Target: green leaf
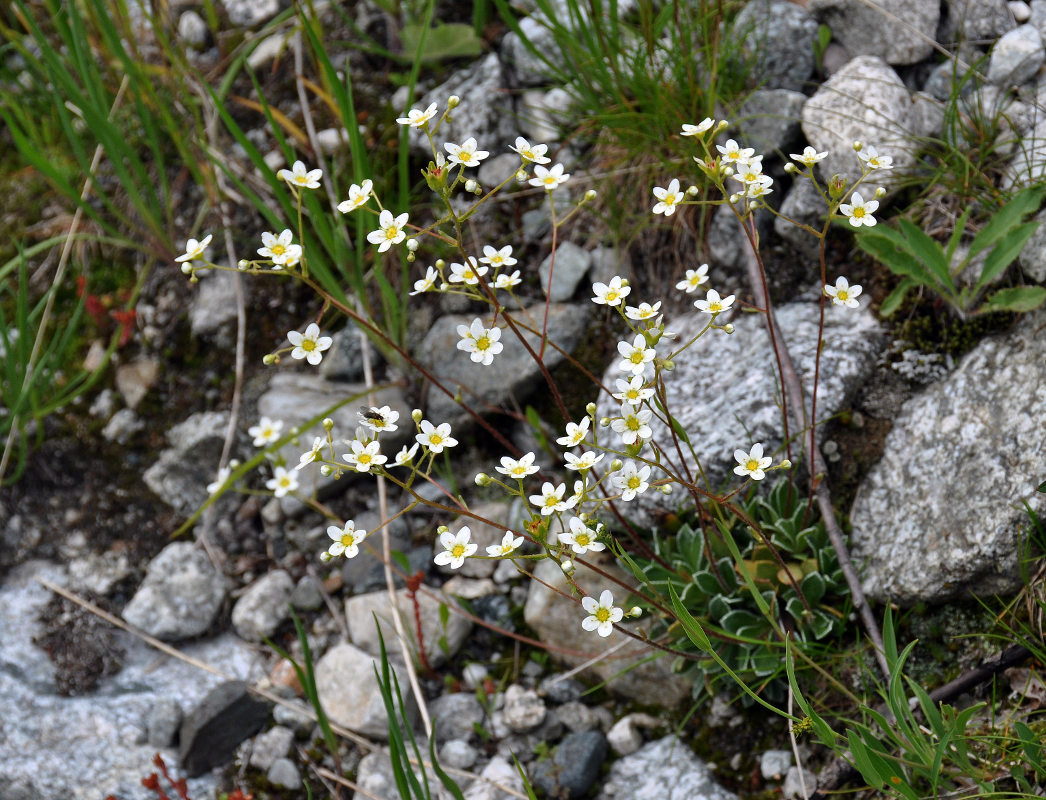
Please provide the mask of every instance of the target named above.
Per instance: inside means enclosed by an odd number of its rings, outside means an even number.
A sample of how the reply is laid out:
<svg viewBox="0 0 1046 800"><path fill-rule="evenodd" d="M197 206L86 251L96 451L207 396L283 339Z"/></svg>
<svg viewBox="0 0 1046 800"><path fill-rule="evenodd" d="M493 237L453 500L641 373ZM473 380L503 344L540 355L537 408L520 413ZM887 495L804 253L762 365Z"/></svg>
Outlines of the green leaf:
<svg viewBox="0 0 1046 800"><path fill-rule="evenodd" d="M975 313L979 314L995 311L1010 311L1020 313L1030 312L1040 307L1046 300L1046 288L1036 286L1032 287L1018 287L1001 289L988 298L985 302Z"/></svg>
<svg viewBox="0 0 1046 800"><path fill-rule="evenodd" d="M805 576L800 582L799 587L807 601L812 606L818 604L824 596L827 587L824 578L816 571Z"/></svg>
<svg viewBox="0 0 1046 800"><path fill-rule="evenodd" d="M417 52L421 61L429 62L461 57L472 57L480 55L482 51L482 42L470 25L459 23L441 23L426 31L421 24L404 24L401 34L405 52L413 53ZM419 53L418 45L423 33L427 35Z"/></svg>
<svg viewBox="0 0 1046 800"><path fill-rule="evenodd" d="M720 624L723 629L731 633L738 634L744 629L761 628L763 620L756 615L748 611L740 609L733 609L721 618Z"/></svg>
<svg viewBox="0 0 1046 800"><path fill-rule="evenodd" d="M1041 492L1046 493L1046 481L1044 481L1037 489L1038 492Z"/></svg>
<svg viewBox="0 0 1046 800"><path fill-rule="evenodd" d="M971 212L972 208L967 208L956 222L955 227L950 238L945 253L949 266L964 232L966 223Z"/></svg>
<svg viewBox="0 0 1046 800"><path fill-rule="evenodd" d="M932 277L923 266L907 249L906 243L901 235L883 226L882 230L869 233L862 233L856 238L859 247L882 263L897 275L910 278L922 285L933 286L934 282Z"/></svg>
<svg viewBox="0 0 1046 800"><path fill-rule="evenodd" d="M901 218L900 225L911 251L937 280L943 286L952 286L952 278L948 262L942 249L939 244L918 227L905 218Z"/></svg>
<svg viewBox="0 0 1046 800"><path fill-rule="evenodd" d="M1039 226L1038 222L1033 221L1025 223L1008 233L996 246L987 257L984 263L981 275L975 287L975 291L986 285L1003 272L1017 257L1023 249L1028 240Z"/></svg>
<svg viewBox="0 0 1046 800"><path fill-rule="evenodd" d="M883 317L890 317L900 306L908 292L913 288L920 285L920 281L910 276L904 278L882 303L880 311Z"/></svg>
<svg viewBox="0 0 1046 800"><path fill-rule="evenodd" d="M1020 224L1024 216L1037 210L1046 192L1046 187L1034 187L1024 190L1015 195L1003 208L996 212L988 223L977 235L971 243L969 254L970 258L1002 239L1007 233Z"/></svg>

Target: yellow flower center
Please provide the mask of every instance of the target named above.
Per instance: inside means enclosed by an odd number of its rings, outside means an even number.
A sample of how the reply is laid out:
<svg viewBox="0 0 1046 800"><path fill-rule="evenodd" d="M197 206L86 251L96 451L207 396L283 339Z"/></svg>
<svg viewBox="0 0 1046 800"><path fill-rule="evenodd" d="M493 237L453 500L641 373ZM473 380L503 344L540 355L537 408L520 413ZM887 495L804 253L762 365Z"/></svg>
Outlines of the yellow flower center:
<svg viewBox="0 0 1046 800"><path fill-rule="evenodd" d="M636 431L640 430L641 424L637 417L633 416L634 417L629 417L626 421L626 425L629 430Z"/></svg>
<svg viewBox="0 0 1046 800"><path fill-rule="evenodd" d="M591 543L591 539L589 535L584 533L576 535L575 540L577 544L583 547L587 546Z"/></svg>
<svg viewBox="0 0 1046 800"><path fill-rule="evenodd" d="M619 299L620 295L619 291L615 289L611 289L607 291L605 298L607 302L611 302L615 301Z"/></svg>
<svg viewBox="0 0 1046 800"><path fill-rule="evenodd" d="M598 607L594 615L599 622L602 623L608 621L610 614L610 610L604 607Z"/></svg>
<svg viewBox="0 0 1046 800"><path fill-rule="evenodd" d="M278 483L279 487L289 487L291 482L290 477L284 476L279 478Z"/></svg>
<svg viewBox="0 0 1046 800"><path fill-rule="evenodd" d="M372 462L373 458L368 452L363 452L358 455L357 460L359 464L368 464Z"/></svg>
<svg viewBox="0 0 1046 800"><path fill-rule="evenodd" d="M721 311L723 307L721 302L716 301L709 304L709 311L713 313L717 313Z"/></svg>
<svg viewBox="0 0 1046 800"><path fill-rule="evenodd" d="M664 204L670 206L675 205L678 201L676 194L672 193L668 193L663 200Z"/></svg>
<svg viewBox="0 0 1046 800"><path fill-rule="evenodd" d="M465 550L465 546L461 544L455 544L451 550L452 557L456 558L460 558L464 556Z"/></svg>
<svg viewBox="0 0 1046 800"><path fill-rule="evenodd" d="M855 206L852 211L852 216L859 219L864 217L866 213L865 209L861 206Z"/></svg>
<svg viewBox="0 0 1046 800"><path fill-rule="evenodd" d="M281 244L274 244L270 249L273 257L284 255L286 252L286 247Z"/></svg>
<svg viewBox="0 0 1046 800"><path fill-rule="evenodd" d="M385 233L386 239L391 240L395 239L399 234L399 229L395 225L391 225L386 229Z"/></svg>
<svg viewBox="0 0 1046 800"><path fill-rule="evenodd" d="M642 351L637 349L633 351L629 357L629 361L634 364L639 364L643 363L644 355Z"/></svg>
<svg viewBox="0 0 1046 800"><path fill-rule="evenodd" d="M437 433L433 432L429 437L430 447L438 446L443 442L443 437Z"/></svg>
<svg viewBox="0 0 1046 800"><path fill-rule="evenodd" d="M345 533L341 538L340 542L344 546L348 548L355 544L355 538L353 533Z"/></svg>
<svg viewBox="0 0 1046 800"><path fill-rule="evenodd" d="M848 291L844 290L837 290L837 298L842 301L846 301L849 297Z"/></svg>
<svg viewBox="0 0 1046 800"><path fill-rule="evenodd" d="M749 471L754 471L760 469L759 463L755 459L749 458L745 465L745 469Z"/></svg>
<svg viewBox="0 0 1046 800"><path fill-rule="evenodd" d="M308 181L307 176L299 175L294 178L295 182L301 185L305 185Z"/></svg>
<svg viewBox="0 0 1046 800"><path fill-rule="evenodd" d="M300 346L304 351L309 352L315 350L317 344L315 340L306 338L302 342Z"/></svg>
<svg viewBox="0 0 1046 800"><path fill-rule="evenodd" d="M480 338L476 339L476 344L477 350L481 351L485 351L490 349L492 343L488 335L484 334Z"/></svg>
<svg viewBox="0 0 1046 800"><path fill-rule="evenodd" d="M633 476L629 477L626 484L628 489L638 489L641 484L641 480L637 474Z"/></svg>

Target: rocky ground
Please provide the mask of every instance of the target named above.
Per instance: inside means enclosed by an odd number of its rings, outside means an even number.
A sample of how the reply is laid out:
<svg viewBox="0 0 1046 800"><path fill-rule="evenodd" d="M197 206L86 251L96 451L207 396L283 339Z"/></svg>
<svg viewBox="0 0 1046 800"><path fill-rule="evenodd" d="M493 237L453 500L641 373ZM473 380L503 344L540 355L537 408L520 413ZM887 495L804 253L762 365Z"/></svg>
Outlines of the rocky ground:
<svg viewBox="0 0 1046 800"><path fill-rule="evenodd" d="M20 482L0 493L0 708L0 800L151 796L140 784L157 752L184 775L196 800L239 786L272 797L326 796L321 769L352 775L362 797L396 798L389 759L382 749L388 723L373 680L379 630L396 653L384 568L374 551L329 567L316 558L329 543L326 519L299 500L261 495L265 475L248 478L248 494L228 493L183 537L170 536L209 496L232 411L236 279L230 272L205 276L193 286L173 267L152 276L137 309L141 325L106 386L49 420ZM693 682L622 634L582 637L578 606L552 589L567 586L558 566L540 561L533 580L505 562L475 561L453 571L433 564L436 525L465 523L422 506L387 526L392 549L403 553L412 582L397 578L396 606L424 641L421 684L441 764L459 771L468 800L503 800L522 790L513 757L547 797L657 798L799 797L798 773L783 724L718 695L688 713ZM980 640L951 641L981 624L964 600L1018 591L1025 503L1044 514L1041 432L1046 428L1046 312L1000 317L965 328L967 341L914 343L876 311L893 278L846 247L832 246L829 269L862 283L871 302L859 310L827 309L818 405L831 481L870 598L917 608L909 622L929 644L914 659L928 681L976 662L988 652ZM800 151L806 143L833 153L824 175L853 173L852 140L866 139L894 158L897 177L919 166L909 137L939 133L953 67L927 44L962 39L991 54L980 95L1001 104L1028 146L1016 151L1007 173L1016 184L1042 179L1046 2L881 1L902 24L846 0L811 0L807 8L780 0L752 0L750 46L765 84L747 99L731 132L769 154ZM713 485L729 478L739 442L760 441L773 451L782 441L770 344L756 315L737 314L733 336L720 335L676 360L670 399ZM360 342L352 326L340 331L320 367L262 367L261 357L316 311L311 298L291 286L246 279L247 363L232 455L244 462L256 453L246 430L264 416L294 426L365 388ZM519 160L502 156L518 134L555 145L564 139L548 109L570 113L561 88L545 89L540 67L509 32L476 62L458 67L414 106L463 98L449 136L475 136L495 157L478 172L484 186L510 175ZM639 299L654 302L679 279L642 248L618 249L585 239L582 225L557 251L548 322L550 338L597 375L608 369L620 329L589 297L592 282L629 276ZM469 307L415 297L407 338L418 362L449 385L466 387L479 408L547 408L540 375L520 345L482 369L454 349L456 326L474 318ZM481 548L522 523L521 508L473 488L470 477L505 454L445 396L390 367L372 350L378 383L389 382L373 404L450 422L462 440L455 477L474 511L500 526L469 525ZM817 350L819 281L806 240L770 218L760 221L780 324L798 369L809 386ZM538 270L521 295L543 313L550 243L538 200L524 197L476 224L491 241L512 240ZM321 752L297 676L262 640L269 637L300 659L289 607L301 615L315 663L318 693L332 721L351 732L337 765ZM364 476L335 483L303 470L333 515L371 531L382 523L372 480ZM741 242L720 212L713 218L707 245L714 284L748 302ZM594 397L563 358L547 359L577 418ZM778 161L780 209L798 220L818 213L802 182L789 186ZM162 652L45 586L43 579L181 652ZM492 414L495 429L524 452L541 449L520 415ZM1020 259L1026 283L1046 282L1046 232L1039 230ZM669 326L686 339L705 324L685 297L667 300ZM678 511L671 499L643 497L631 510L635 526L660 524ZM260 27L279 3L225 1L233 25ZM819 21L831 26L834 39L818 67L812 44ZM584 181L584 152L568 141L557 155ZM356 429L359 402L332 413L337 432ZM907 316L934 322L947 312L927 299ZM283 450L290 465L309 446L311 431ZM596 595L600 577L581 566L575 580ZM196 10L185 8L179 30L191 44ZM825 756L804 741L799 752L811 769ZM607 554L591 561L605 571L617 568ZM419 708L408 695L406 713L421 724Z"/></svg>

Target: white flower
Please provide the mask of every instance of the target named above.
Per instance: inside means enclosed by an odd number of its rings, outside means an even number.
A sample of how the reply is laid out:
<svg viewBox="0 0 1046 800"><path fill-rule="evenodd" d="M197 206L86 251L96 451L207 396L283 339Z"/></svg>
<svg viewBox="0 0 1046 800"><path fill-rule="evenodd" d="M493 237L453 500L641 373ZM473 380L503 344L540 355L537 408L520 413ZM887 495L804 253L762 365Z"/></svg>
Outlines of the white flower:
<svg viewBox="0 0 1046 800"><path fill-rule="evenodd" d="M653 187L652 191L658 201L653 208L652 213L657 214L663 213L666 217L671 216L675 213L677 204L684 199L684 194L680 192L680 185L678 179L673 178L667 188L657 187Z"/></svg>
<svg viewBox="0 0 1046 800"><path fill-rule="evenodd" d="M386 208L379 213L379 229L368 233L367 240L373 244L379 244L378 252L385 252L394 244L402 242L406 237L406 233L404 229L409 216L406 212L396 217Z"/></svg>
<svg viewBox="0 0 1046 800"><path fill-rule="evenodd" d="M463 526L456 535L445 530L440 536L440 543L444 547L444 551L437 554L434 558L434 563L439 566L450 566L453 570L463 566L464 559L476 552L478 545L470 542L471 533L468 526Z"/></svg>
<svg viewBox="0 0 1046 800"><path fill-rule="evenodd" d="M386 462L387 458L380 453L380 444L376 440L365 444L357 440L350 441L352 452L341 457L359 472L365 473L370 471L372 467L380 466Z"/></svg>
<svg viewBox="0 0 1046 800"><path fill-rule="evenodd" d="M511 245L507 245L499 250L489 245L485 245L483 249L484 255L479 261L490 265L496 268L515 265L518 261L512 255L513 249Z"/></svg>
<svg viewBox="0 0 1046 800"><path fill-rule="evenodd" d="M734 302L735 296L730 295L722 299L717 291L710 289L707 293L705 298L700 300L695 301L694 305L700 311L714 315L718 314L730 308Z"/></svg>
<svg viewBox="0 0 1046 800"><path fill-rule="evenodd" d="M503 351L503 344L499 341L501 336L501 329L497 327L485 328L481 320L477 318L472 321L471 326L459 325L457 329L461 338L457 343L457 349L468 352L472 361L488 367L493 361L493 357Z"/></svg>
<svg viewBox="0 0 1046 800"><path fill-rule="evenodd" d="M577 424L571 421L566 424L566 436L557 438L557 443L565 447L573 447L578 445L585 439L588 434L590 426L590 418L586 416Z"/></svg>
<svg viewBox="0 0 1046 800"><path fill-rule="evenodd" d="M412 127L419 128L425 126L437 113L437 106L434 101L423 111L416 109L409 110L406 117L397 118L397 123L401 125L408 125Z"/></svg>
<svg viewBox="0 0 1046 800"><path fill-rule="evenodd" d="M655 348L646 348L646 341L642 335L638 334L631 345L627 342L619 342L617 348L623 360L619 364L619 370L631 372L637 376L642 375L648 364L652 363L656 355Z"/></svg>
<svg viewBox="0 0 1046 800"><path fill-rule="evenodd" d="M293 234L290 229L286 229L277 236L270 232L263 232L261 236L263 246L257 250L258 255L270 259L276 266L294 266L289 261L296 263L300 259L301 251L300 245L292 244Z"/></svg>
<svg viewBox="0 0 1046 800"><path fill-rule="evenodd" d="M870 170L885 169L893 169L892 157L888 156L879 156L875 148L871 146L865 146L857 153L859 157Z"/></svg>
<svg viewBox="0 0 1046 800"><path fill-rule="evenodd" d="M522 536L516 537L512 531L506 531L500 544L490 545L486 547L486 551L489 556L497 558L509 556L523 544L524 540Z"/></svg>
<svg viewBox="0 0 1046 800"><path fill-rule="evenodd" d="M454 446L459 442L451 436L451 425L445 422L436 427L427 420L420 421L420 433L415 436L418 443L424 446L430 451L437 454L442 452L444 448Z"/></svg>
<svg viewBox="0 0 1046 800"><path fill-rule="evenodd" d="M769 176L764 176L761 180L747 184L745 189L744 196L751 199L756 199L767 195L773 192L772 186L772 178Z"/></svg>
<svg viewBox="0 0 1046 800"><path fill-rule="evenodd" d="M365 426L377 432L391 432L398 429L397 422L400 416L398 411L393 410L389 405L379 407L371 407L364 413L360 412L361 423Z"/></svg>
<svg viewBox="0 0 1046 800"><path fill-rule="evenodd" d="M511 478L521 480L526 477L539 471L539 467L534 465L535 455L532 451L521 456L518 460L507 456L501 458L501 466L496 466L495 470Z"/></svg>
<svg viewBox="0 0 1046 800"><path fill-rule="evenodd" d="M758 156L746 160L737 162L735 166L735 172L731 178L745 184L751 184L769 180L772 182L771 176L764 175L762 171L762 156Z"/></svg>
<svg viewBox="0 0 1046 800"><path fill-rule="evenodd" d="M734 163L751 158L754 154L754 148L741 148L736 141L732 139L728 139L725 145L717 145L716 148L722 155L722 159L724 163Z"/></svg>
<svg viewBox="0 0 1046 800"><path fill-rule="evenodd" d="M677 283L675 287L678 290L684 291L689 294L693 293L696 289L708 281L707 274L708 268L708 264L702 264L696 269L687 269L685 279Z"/></svg>
<svg viewBox="0 0 1046 800"><path fill-rule="evenodd" d="M565 453L564 456L566 462L565 467L568 469L580 471L590 469L597 463L603 459L605 454L592 451L587 451L578 456L571 453Z"/></svg>
<svg viewBox="0 0 1046 800"><path fill-rule="evenodd" d="M214 495L223 489L229 478L234 467L239 464L236 462L230 462L229 465L220 468L214 482L207 485L206 490L209 495Z"/></svg>
<svg viewBox="0 0 1046 800"><path fill-rule="evenodd" d="M278 171L277 176L280 179L300 188L317 189L320 185L320 180L323 174L321 169L308 170L303 162L299 160L294 162L291 170L282 169Z"/></svg>
<svg viewBox="0 0 1046 800"><path fill-rule="evenodd" d="M605 550L607 546L596 540L596 535L585 523L581 518L576 516L569 519L569 532L559 533L559 543L570 545L575 554L583 554L590 551L597 552Z"/></svg>
<svg viewBox="0 0 1046 800"><path fill-rule="evenodd" d="M187 262L203 257L205 249L210 243L213 237L210 233L203 239L199 241L193 238L188 239L185 246L185 253L175 258L175 262Z"/></svg>
<svg viewBox="0 0 1046 800"><path fill-rule="evenodd" d="M641 321L653 318L658 314L661 305L661 301L657 301L653 306L646 302L640 303L639 307L626 306L625 313L628 318L637 321Z"/></svg>
<svg viewBox="0 0 1046 800"><path fill-rule="evenodd" d="M298 489L298 482L296 474L288 471L283 466L276 466L274 469L274 477L270 479L266 482L266 488L273 491L275 497L280 498Z"/></svg>
<svg viewBox="0 0 1046 800"><path fill-rule="evenodd" d="M418 449L419 445L416 441L409 449L404 445L396 455L393 464L395 466L408 466L412 461Z"/></svg>
<svg viewBox="0 0 1046 800"><path fill-rule="evenodd" d="M360 185L352 184L349 189L349 198L338 204L337 208L340 213L349 213L365 205L369 199L373 189L373 182L369 179L365 179Z"/></svg>
<svg viewBox="0 0 1046 800"><path fill-rule="evenodd" d="M812 146L806 146L802 154L790 154L790 158L802 164L807 167L812 167L817 163L827 157L828 151L818 152Z"/></svg>
<svg viewBox="0 0 1046 800"><path fill-rule="evenodd" d="M468 264L450 263L451 275L448 282L453 283L463 283L467 285L478 285L479 281L479 277L484 276L488 273L490 267L484 266L479 266L475 258L470 255L467 260Z"/></svg>
<svg viewBox="0 0 1046 800"><path fill-rule="evenodd" d="M621 501L632 501L636 495L645 492L649 487L648 480L652 469L648 464L638 469L634 461L630 459L625 462L621 470L613 475L613 483L621 492Z"/></svg>
<svg viewBox="0 0 1046 800"><path fill-rule="evenodd" d="M850 225L854 227L866 226L870 227L875 225L877 221L872 215L879 205L878 201L873 199L865 201L859 192L854 191L851 196L851 204L840 204L839 209L841 213L848 217Z"/></svg>
<svg viewBox="0 0 1046 800"><path fill-rule="evenodd" d="M604 304L608 306L618 306L631 291L631 287L619 276L614 276L608 284L600 282L593 283L592 288L594 295L591 301L597 304Z"/></svg>
<svg viewBox="0 0 1046 800"><path fill-rule="evenodd" d="M634 445L638 439L646 440L652 437L652 430L648 424L652 416L652 411L645 409L640 410L630 405L625 405L622 410L624 414L623 418L613 420L611 426L614 431L619 434L624 445Z"/></svg>
<svg viewBox="0 0 1046 800"><path fill-rule="evenodd" d="M573 497L564 501L564 496L566 489L565 482L556 486L549 482L544 482L542 488L542 493L538 495L533 495L529 497L531 503L539 507L542 516L547 516L557 512L565 511L572 507L577 500Z"/></svg>
<svg viewBox="0 0 1046 800"><path fill-rule="evenodd" d="M288 340L293 346L291 357L298 360L305 359L313 366L318 365L322 359L322 353L330 347L333 341L331 337L320 336L320 327L315 323L310 323L303 334L296 331L290 331L287 335Z"/></svg>
<svg viewBox="0 0 1046 800"><path fill-rule="evenodd" d="M534 177L529 180L529 184L536 187L542 187L549 191L556 189L570 177L570 173L564 174L562 164L558 163L549 169L537 164L534 169Z"/></svg>
<svg viewBox="0 0 1046 800"><path fill-rule="evenodd" d="M294 469L299 471L317 458L326 440L322 437L314 437L313 445L310 450L302 454L299 459L299 463Z"/></svg>
<svg viewBox="0 0 1046 800"><path fill-rule="evenodd" d="M248 434L253 437L253 443L255 447L263 447L278 440L284 423L282 420L269 420L271 419L263 415L257 425L253 426L248 429Z"/></svg>
<svg viewBox="0 0 1046 800"><path fill-rule="evenodd" d="M621 379L616 379L616 386L619 391L612 396L626 403L638 406L642 401L651 398L655 393L654 387L644 387L644 381L641 375L635 375L628 381Z"/></svg>
<svg viewBox="0 0 1046 800"><path fill-rule="evenodd" d="M477 167L482 159L484 159L489 155L488 151L478 150L477 140L473 137L470 137L460 145L449 142L445 143L444 147L449 154L448 161L466 167Z"/></svg>
<svg viewBox="0 0 1046 800"><path fill-rule="evenodd" d="M734 456L738 463L734 469L734 473L741 476L749 475L753 480L762 480L765 476L764 470L772 464L772 457L763 457L763 447L761 443L755 443L748 454L741 449L735 450Z"/></svg>
<svg viewBox="0 0 1046 800"><path fill-rule="evenodd" d="M545 156L548 146L544 144L537 144L531 145L524 137L517 137L515 141L515 145L510 148L520 155L524 162L532 162L536 164L546 164L550 162L549 158Z"/></svg>
<svg viewBox="0 0 1046 800"><path fill-rule="evenodd" d="M682 124L681 136L696 136L710 130L716 121L710 118L706 118L697 124Z"/></svg>
<svg viewBox="0 0 1046 800"><path fill-rule="evenodd" d="M826 295L832 298L833 304L853 308L860 307L857 298L862 292L862 285L856 285L850 286L847 279L841 276L837 278L835 286L827 285L824 286L824 291Z"/></svg>
<svg viewBox="0 0 1046 800"><path fill-rule="evenodd" d="M613 605L613 596L610 590L604 590L601 594L598 602L590 596L583 597L581 601L584 610L590 615L582 620L582 628L587 631L596 631L600 637L608 637L613 631L613 623L620 622L623 617L623 611Z"/></svg>
<svg viewBox="0 0 1046 800"><path fill-rule="evenodd" d="M410 296L414 296L431 290L439 278L439 273L433 266L428 266L425 277L419 280L414 283L414 291L410 292Z"/></svg>
<svg viewBox="0 0 1046 800"><path fill-rule="evenodd" d="M327 530L328 536L334 541L327 551L333 558L343 555L347 558L355 558L359 552L359 546L367 536L367 530L356 530L354 520L347 520L343 527L329 526Z"/></svg>
<svg viewBox="0 0 1046 800"><path fill-rule="evenodd" d="M508 290L522 283L519 270L515 270L510 274L501 273L497 276L494 283L494 288Z"/></svg>

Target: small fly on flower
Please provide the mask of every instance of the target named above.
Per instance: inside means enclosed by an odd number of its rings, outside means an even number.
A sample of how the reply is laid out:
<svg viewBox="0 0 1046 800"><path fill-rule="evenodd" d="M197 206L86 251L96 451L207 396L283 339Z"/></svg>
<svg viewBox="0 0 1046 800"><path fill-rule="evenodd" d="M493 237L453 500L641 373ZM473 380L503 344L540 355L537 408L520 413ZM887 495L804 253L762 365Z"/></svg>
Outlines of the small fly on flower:
<svg viewBox="0 0 1046 800"><path fill-rule="evenodd" d="M374 422L384 422L385 420L381 413L374 409L364 406L360 406L358 409L358 413L361 418L367 420Z"/></svg>

